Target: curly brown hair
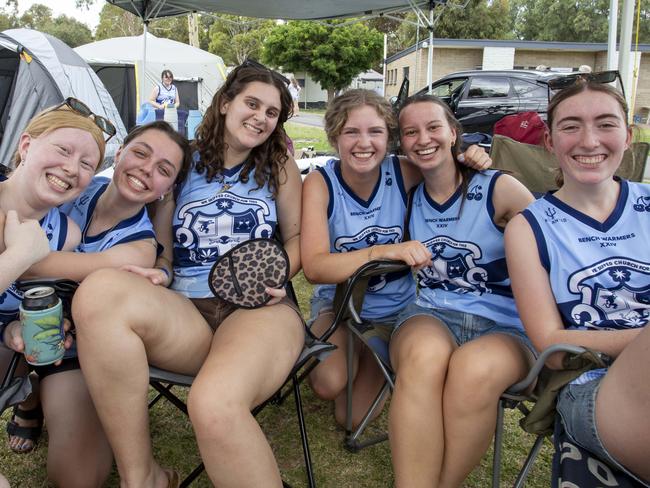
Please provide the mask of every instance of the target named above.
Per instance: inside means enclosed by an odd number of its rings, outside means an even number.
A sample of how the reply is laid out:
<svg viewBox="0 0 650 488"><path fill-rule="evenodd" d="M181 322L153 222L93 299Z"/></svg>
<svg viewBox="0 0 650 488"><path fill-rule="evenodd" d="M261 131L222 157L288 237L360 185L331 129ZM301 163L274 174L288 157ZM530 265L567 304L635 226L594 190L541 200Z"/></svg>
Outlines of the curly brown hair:
<svg viewBox="0 0 650 488"><path fill-rule="evenodd" d="M244 183L248 181L250 172L254 170L253 176L257 184L257 189L262 188L268 181L269 189L275 197L281 183L279 174L286 173L285 166L288 159L286 136L283 125L292 114L293 101L286 85L278 74L265 67L244 62L230 73L222 86L213 97L211 104L197 130L193 148L199 152L200 159L196 164L197 173L206 172L206 179L209 183L224 167L224 159L227 148L225 140L225 115L221 113L220 108L224 103L232 101L249 83L257 81L274 86L279 91L281 106L276 127L267 140L251 150L240 174L240 180Z"/></svg>

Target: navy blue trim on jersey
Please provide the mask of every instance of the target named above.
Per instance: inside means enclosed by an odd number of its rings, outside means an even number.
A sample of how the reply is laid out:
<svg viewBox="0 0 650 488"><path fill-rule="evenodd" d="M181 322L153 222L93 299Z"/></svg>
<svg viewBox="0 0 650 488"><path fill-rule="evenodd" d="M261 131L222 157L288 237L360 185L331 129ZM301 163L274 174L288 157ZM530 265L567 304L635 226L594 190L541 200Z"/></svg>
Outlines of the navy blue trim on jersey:
<svg viewBox="0 0 650 488"><path fill-rule="evenodd" d="M150 230L144 230L136 233L125 236L124 238L118 241L111 245L111 247L121 244L124 244L140 240L149 239L155 239L155 234Z"/></svg>
<svg viewBox="0 0 650 488"><path fill-rule="evenodd" d="M341 170L341 162L339 159L334 166L334 170L335 174L339 181L343 189L358 203L365 208L368 208L373 201L381 185L383 175L381 169L381 164L379 167L379 174L374 188L372 192L367 201L365 201L358 196L347 184L343 178Z"/></svg>
<svg viewBox="0 0 650 488"><path fill-rule="evenodd" d="M543 197L548 201L579 221L600 232L605 233L609 231L618 221L623 213L629 192L627 181L614 176L614 179L620 183L620 190L616 205L613 211L603 223L599 222L591 217L571 207L559 199L549 192Z"/></svg>
<svg viewBox="0 0 650 488"><path fill-rule="evenodd" d="M68 231L68 216L58 209L56 209L59 214L60 227L59 234L59 239L57 245L57 250L62 250L64 246L67 237ZM43 225L44 221L47 216L47 214L43 218L39 220L39 225Z"/></svg>
<svg viewBox="0 0 650 488"><path fill-rule="evenodd" d="M493 200L494 190L497 180L504 174L498 170L495 175L490 182L487 193L486 197L487 199L486 203L487 211L489 215L490 219L494 226L499 232L503 233L506 228L497 225L494 218L495 214L495 209Z"/></svg>
<svg viewBox="0 0 650 488"><path fill-rule="evenodd" d="M112 231L130 227L130 226L138 223L142 218L147 210L143 207L138 213L118 223L115 227L102 232L96 235L88 236L86 233L88 229L91 219L86 222L86 226L83 231L83 243L88 244L100 241L106 237ZM136 240L152 238L155 239L155 233L150 230L144 230L134 234L130 234L112 244L111 247L115 245L130 242ZM92 213L87 214L92 216Z"/></svg>
<svg viewBox="0 0 650 488"><path fill-rule="evenodd" d="M424 184L423 193L425 199L430 206L439 213L443 213L456 203L463 193L460 185L453 194L443 204L439 204L429 195L425 185Z"/></svg>
<svg viewBox="0 0 650 488"><path fill-rule="evenodd" d="M535 217L529 210L525 209L521 213L526 219L531 227L536 241L541 264L549 274L550 272L550 262L548 250L544 236L540 226Z"/></svg>
<svg viewBox="0 0 650 488"><path fill-rule="evenodd" d="M393 154L392 160L397 181L398 187L400 190L405 205L408 205L408 193L406 190L400 164L399 157Z"/></svg>
<svg viewBox="0 0 650 488"><path fill-rule="evenodd" d="M316 169L321 175L324 179L327 186L329 198L328 199L327 217L330 218L332 214L334 205L334 200L333 189L331 181L324 168L325 167L317 167Z"/></svg>

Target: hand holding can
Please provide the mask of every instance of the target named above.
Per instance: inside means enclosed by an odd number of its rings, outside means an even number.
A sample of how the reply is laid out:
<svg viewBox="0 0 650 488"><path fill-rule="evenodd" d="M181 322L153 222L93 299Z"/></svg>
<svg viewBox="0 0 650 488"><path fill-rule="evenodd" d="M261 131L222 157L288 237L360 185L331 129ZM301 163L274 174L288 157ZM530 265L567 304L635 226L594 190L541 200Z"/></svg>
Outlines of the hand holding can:
<svg viewBox="0 0 650 488"><path fill-rule="evenodd" d="M62 303L52 287L42 286L26 291L20 307L20 319L22 326L22 335L24 343L24 352L27 362L33 365L45 365L54 363L63 357L65 350L64 344L65 334L63 323Z"/></svg>

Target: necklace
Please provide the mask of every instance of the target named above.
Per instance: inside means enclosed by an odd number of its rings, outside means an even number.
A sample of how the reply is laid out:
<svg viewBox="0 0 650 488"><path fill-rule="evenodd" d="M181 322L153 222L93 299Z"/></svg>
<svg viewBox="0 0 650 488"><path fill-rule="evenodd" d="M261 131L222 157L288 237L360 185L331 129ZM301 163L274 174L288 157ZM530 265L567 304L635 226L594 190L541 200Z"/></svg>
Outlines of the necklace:
<svg viewBox="0 0 650 488"><path fill-rule="evenodd" d="M231 182L227 181L226 180L225 176L222 174L220 174L215 177L216 182L221 185L221 188L215 193L218 195L227 191L233 186Z"/></svg>
<svg viewBox="0 0 650 488"><path fill-rule="evenodd" d="M81 237L81 248L87 244L86 240L88 232L95 216L95 212L93 212L88 220L88 221L82 232ZM116 223L106 231L98 233L97 236L102 235L102 234L106 236L108 235L119 225L120 221Z"/></svg>

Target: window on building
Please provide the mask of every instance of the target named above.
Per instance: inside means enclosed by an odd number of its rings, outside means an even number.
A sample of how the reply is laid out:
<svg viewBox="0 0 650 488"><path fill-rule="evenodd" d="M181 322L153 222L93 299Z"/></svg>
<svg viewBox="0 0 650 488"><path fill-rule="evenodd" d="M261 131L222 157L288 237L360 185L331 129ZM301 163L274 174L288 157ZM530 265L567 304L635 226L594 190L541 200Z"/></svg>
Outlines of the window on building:
<svg viewBox="0 0 650 488"><path fill-rule="evenodd" d="M406 66L402 68L402 73L403 77L402 79L410 78L409 75L410 66Z"/></svg>

